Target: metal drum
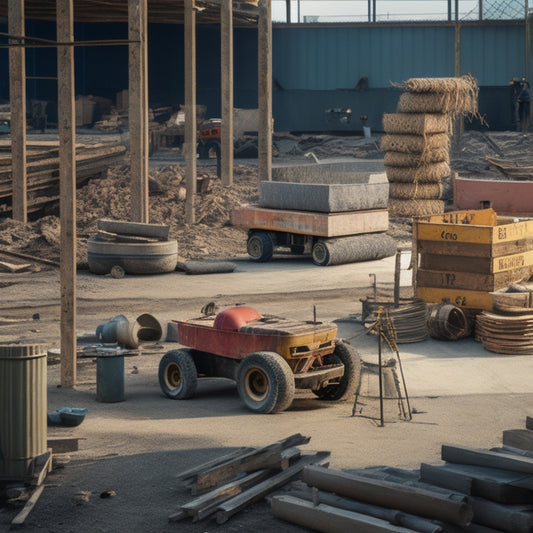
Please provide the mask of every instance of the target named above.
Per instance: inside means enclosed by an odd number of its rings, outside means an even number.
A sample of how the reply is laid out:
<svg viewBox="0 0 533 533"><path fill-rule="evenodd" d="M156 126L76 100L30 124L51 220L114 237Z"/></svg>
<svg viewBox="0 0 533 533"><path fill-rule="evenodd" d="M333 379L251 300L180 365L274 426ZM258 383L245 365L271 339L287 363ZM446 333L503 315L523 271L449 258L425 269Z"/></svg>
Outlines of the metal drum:
<svg viewBox="0 0 533 533"><path fill-rule="evenodd" d="M36 344L27 345L11 344L0 344L0 479L24 481L33 477L36 458L47 452L47 351L45 346Z"/></svg>

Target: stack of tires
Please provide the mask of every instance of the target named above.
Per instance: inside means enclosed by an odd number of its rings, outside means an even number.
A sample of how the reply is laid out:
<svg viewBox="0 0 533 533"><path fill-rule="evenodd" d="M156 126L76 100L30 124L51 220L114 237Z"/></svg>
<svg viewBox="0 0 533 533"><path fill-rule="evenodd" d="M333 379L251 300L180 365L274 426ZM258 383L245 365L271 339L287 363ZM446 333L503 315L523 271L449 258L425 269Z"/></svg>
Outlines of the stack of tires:
<svg viewBox="0 0 533 533"><path fill-rule="evenodd" d="M450 139L454 117L465 114L477 114L477 84L470 76L461 78L413 78L403 84L405 91L401 96L396 113L383 115L383 123L385 134L380 145L385 154L385 169L390 185L388 206L390 215L394 217L407 217L436 214L444 212L443 189L443 181L450 176Z"/></svg>

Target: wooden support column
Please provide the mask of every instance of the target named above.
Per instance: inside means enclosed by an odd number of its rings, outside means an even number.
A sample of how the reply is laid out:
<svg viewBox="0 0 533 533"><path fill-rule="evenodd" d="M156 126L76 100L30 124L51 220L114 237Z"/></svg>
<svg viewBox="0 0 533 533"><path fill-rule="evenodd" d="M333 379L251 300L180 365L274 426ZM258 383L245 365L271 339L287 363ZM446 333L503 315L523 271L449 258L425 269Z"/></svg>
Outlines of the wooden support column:
<svg viewBox="0 0 533 533"><path fill-rule="evenodd" d="M131 179L131 221L149 223L148 167L149 152L148 131L147 40L147 0L128 0L128 30L130 43L129 48L129 124Z"/></svg>
<svg viewBox="0 0 533 533"><path fill-rule="evenodd" d="M222 111L221 152L221 174L222 184L226 186L232 185L233 181L234 132L233 111L234 102L233 95L233 65L233 11L232 0L225 0L221 6L221 76L222 98L221 107Z"/></svg>
<svg viewBox="0 0 533 533"><path fill-rule="evenodd" d="M272 180L272 135L273 131L272 118L272 31L271 8L271 0L259 0L258 7L258 97L259 115L258 138L259 149L258 170L258 176L259 180L268 181Z"/></svg>
<svg viewBox="0 0 533 533"><path fill-rule="evenodd" d="M186 223L191 224L195 223L196 167L197 146L196 105L196 21L195 4L194 0L184 0L184 19L185 83L185 128L184 151L186 166Z"/></svg>
<svg viewBox="0 0 533 533"><path fill-rule="evenodd" d="M58 114L59 150L60 208L60 265L61 311L60 323L61 333L61 386L70 388L76 384L76 217L76 169L75 146L75 120L74 47L70 43L74 43L73 16L73 0L57 0L56 5L57 29L57 41L66 45L58 45L57 75L58 79Z"/></svg>
<svg viewBox="0 0 533 533"><path fill-rule="evenodd" d="M10 39L9 58L10 119L11 139L12 174L12 219L27 222L27 183L26 160L26 87L25 64L25 47L22 39ZM8 31L10 35L24 37L25 31L24 0L8 0Z"/></svg>

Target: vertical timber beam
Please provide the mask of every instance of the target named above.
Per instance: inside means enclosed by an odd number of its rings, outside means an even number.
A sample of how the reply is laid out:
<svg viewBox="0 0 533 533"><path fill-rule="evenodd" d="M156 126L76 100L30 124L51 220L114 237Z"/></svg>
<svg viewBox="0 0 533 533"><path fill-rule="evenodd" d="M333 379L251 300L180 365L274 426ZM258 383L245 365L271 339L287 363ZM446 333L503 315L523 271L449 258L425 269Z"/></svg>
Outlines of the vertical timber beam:
<svg viewBox="0 0 533 533"><path fill-rule="evenodd" d="M185 70L185 112L184 151L186 167L185 173L187 194L186 199L186 224L195 224L196 168L197 143L196 108L196 19L195 4L194 0L184 0L184 46L185 56L184 60Z"/></svg>
<svg viewBox="0 0 533 533"><path fill-rule="evenodd" d="M221 6L221 76L222 98L221 107L222 111L221 152L221 177L223 186L229 186L233 184L234 142L234 132L233 109L234 104L233 91L233 74L234 70L233 55L233 11L232 0L224 0Z"/></svg>
<svg viewBox="0 0 533 533"><path fill-rule="evenodd" d="M27 183L26 160L26 88L25 65L25 50L23 40L14 39L10 41L9 56L9 74L11 146L12 170L12 219L27 223ZM8 7L8 31L10 35L24 37L25 31L24 0L9 0Z"/></svg>
<svg viewBox="0 0 533 533"><path fill-rule="evenodd" d="M147 223L149 219L148 172L148 113L147 62L147 0L128 0L129 63L129 125L130 147L131 185L131 217L133 221Z"/></svg>
<svg viewBox="0 0 533 533"><path fill-rule="evenodd" d="M57 0L56 5L57 29L57 41L66 45L58 45L57 73L58 79L58 114L59 150L60 208L60 265L61 311L60 323L61 335L61 386L66 387L73 387L76 383L76 212L76 169L75 146L75 112L74 59L73 0Z"/></svg>
<svg viewBox="0 0 533 533"><path fill-rule="evenodd" d="M271 181L272 177L272 135L273 131L272 118L272 31L271 8L271 0L259 0L258 7L258 93L259 116L258 137L259 150L258 169L258 180Z"/></svg>

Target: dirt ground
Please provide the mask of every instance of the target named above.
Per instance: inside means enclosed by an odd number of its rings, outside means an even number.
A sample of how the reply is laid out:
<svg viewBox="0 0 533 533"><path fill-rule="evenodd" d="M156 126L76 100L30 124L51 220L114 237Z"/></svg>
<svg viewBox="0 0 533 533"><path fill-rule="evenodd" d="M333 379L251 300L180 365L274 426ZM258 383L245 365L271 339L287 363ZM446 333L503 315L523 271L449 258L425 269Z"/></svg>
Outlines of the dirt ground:
<svg viewBox="0 0 533 533"><path fill-rule="evenodd" d="M297 432L311 436L307 450L331 450L331 467L349 469L383 464L413 469L423 462L439 462L441 443L450 442L484 449L501 445L501 431L521 427L533 400L531 389L510 386L496 369L488 374L485 367L507 363L524 376L531 375L528 358L499 359L470 339L450 347L434 340L401 349L412 369L429 359L432 365L413 382L412 405L416 412L412 422L390 421L383 429L368 419L351 416L352 403L329 404L301 391L288 412L272 416L250 414L241 406L234 384L224 380L205 380L195 400L174 403L162 395L156 374L160 355L173 346L162 342L144 348L141 356L125 358L126 401L112 404L96 402L95 359L78 359L78 385L72 390L61 389L59 364L48 365L48 412L67 406L87 406L91 412L79 428L50 427L49 436L79 436L80 450L71 454L69 463L48 475L44 492L27 520L26 531L47 533L94 532L169 532L306 531L271 517L267 502L259 502L219 527L212 521L196 524L187 521L169 524L166 518L191 496L175 482L176 473L242 446L262 446ZM175 154L166 152L151 162L150 222L171 224L171 235L178 240L180 259L201 258L236 259L245 255L245 234L228 223L233 207L257 201L257 179L255 162L236 163L235 185L228 190L218 182L213 161L197 170L211 179L209 192L197 196L197 224L189 228L184 222L183 164ZM347 284L345 290L332 291L313 286L303 292L246 295L235 291L228 303L252 303L268 313L304 319L317 303L323 320L336 321L341 336L354 339L364 358L375 355L376 345L364 332L357 319L361 309L359 299L364 293ZM84 274L78 304L78 335L89 335L101 319L118 309L133 314L146 311L172 315L172 305L184 314L196 314L204 301L200 298L182 299L178 287L168 285L168 294L151 299L141 298L134 291L151 283L152 278L130 280L130 292L124 293L123 285L107 283L111 279ZM19 277L0 276L0 285L10 296L0 302L0 315L20 322L0 322L0 332L6 340L40 337L57 343L59 331L59 302L31 293L33 284L49 284L53 267L35 263L30 273ZM78 192L78 266L86 266L86 239L95 231L98 218L128 218L128 166L112 169L107 178L91 181ZM486 166L485 156L525 157L532 152L532 138L509 132L489 134L466 133L452 153L452 169L463 175L497 175ZM59 221L55 213L24 225L8 219L0 220L0 248L58 261L59 257ZM284 139L278 146L279 158L300 159L311 150L318 158L335 157L381 158L378 138L320 136ZM409 221L392 220L390 233L400 241L411 240ZM262 276L284 276L295 268L304 278L309 267L296 261ZM0 505L0 530L7 530L18 509ZM438 379L452 368L459 369L455 394ZM107 291L103 302L91 296L91 288ZM225 294L221 280L212 294ZM100 496L107 490L117 494L107 499ZM329 272L344 272L342 265ZM205 284L213 283L206 275Z"/></svg>

